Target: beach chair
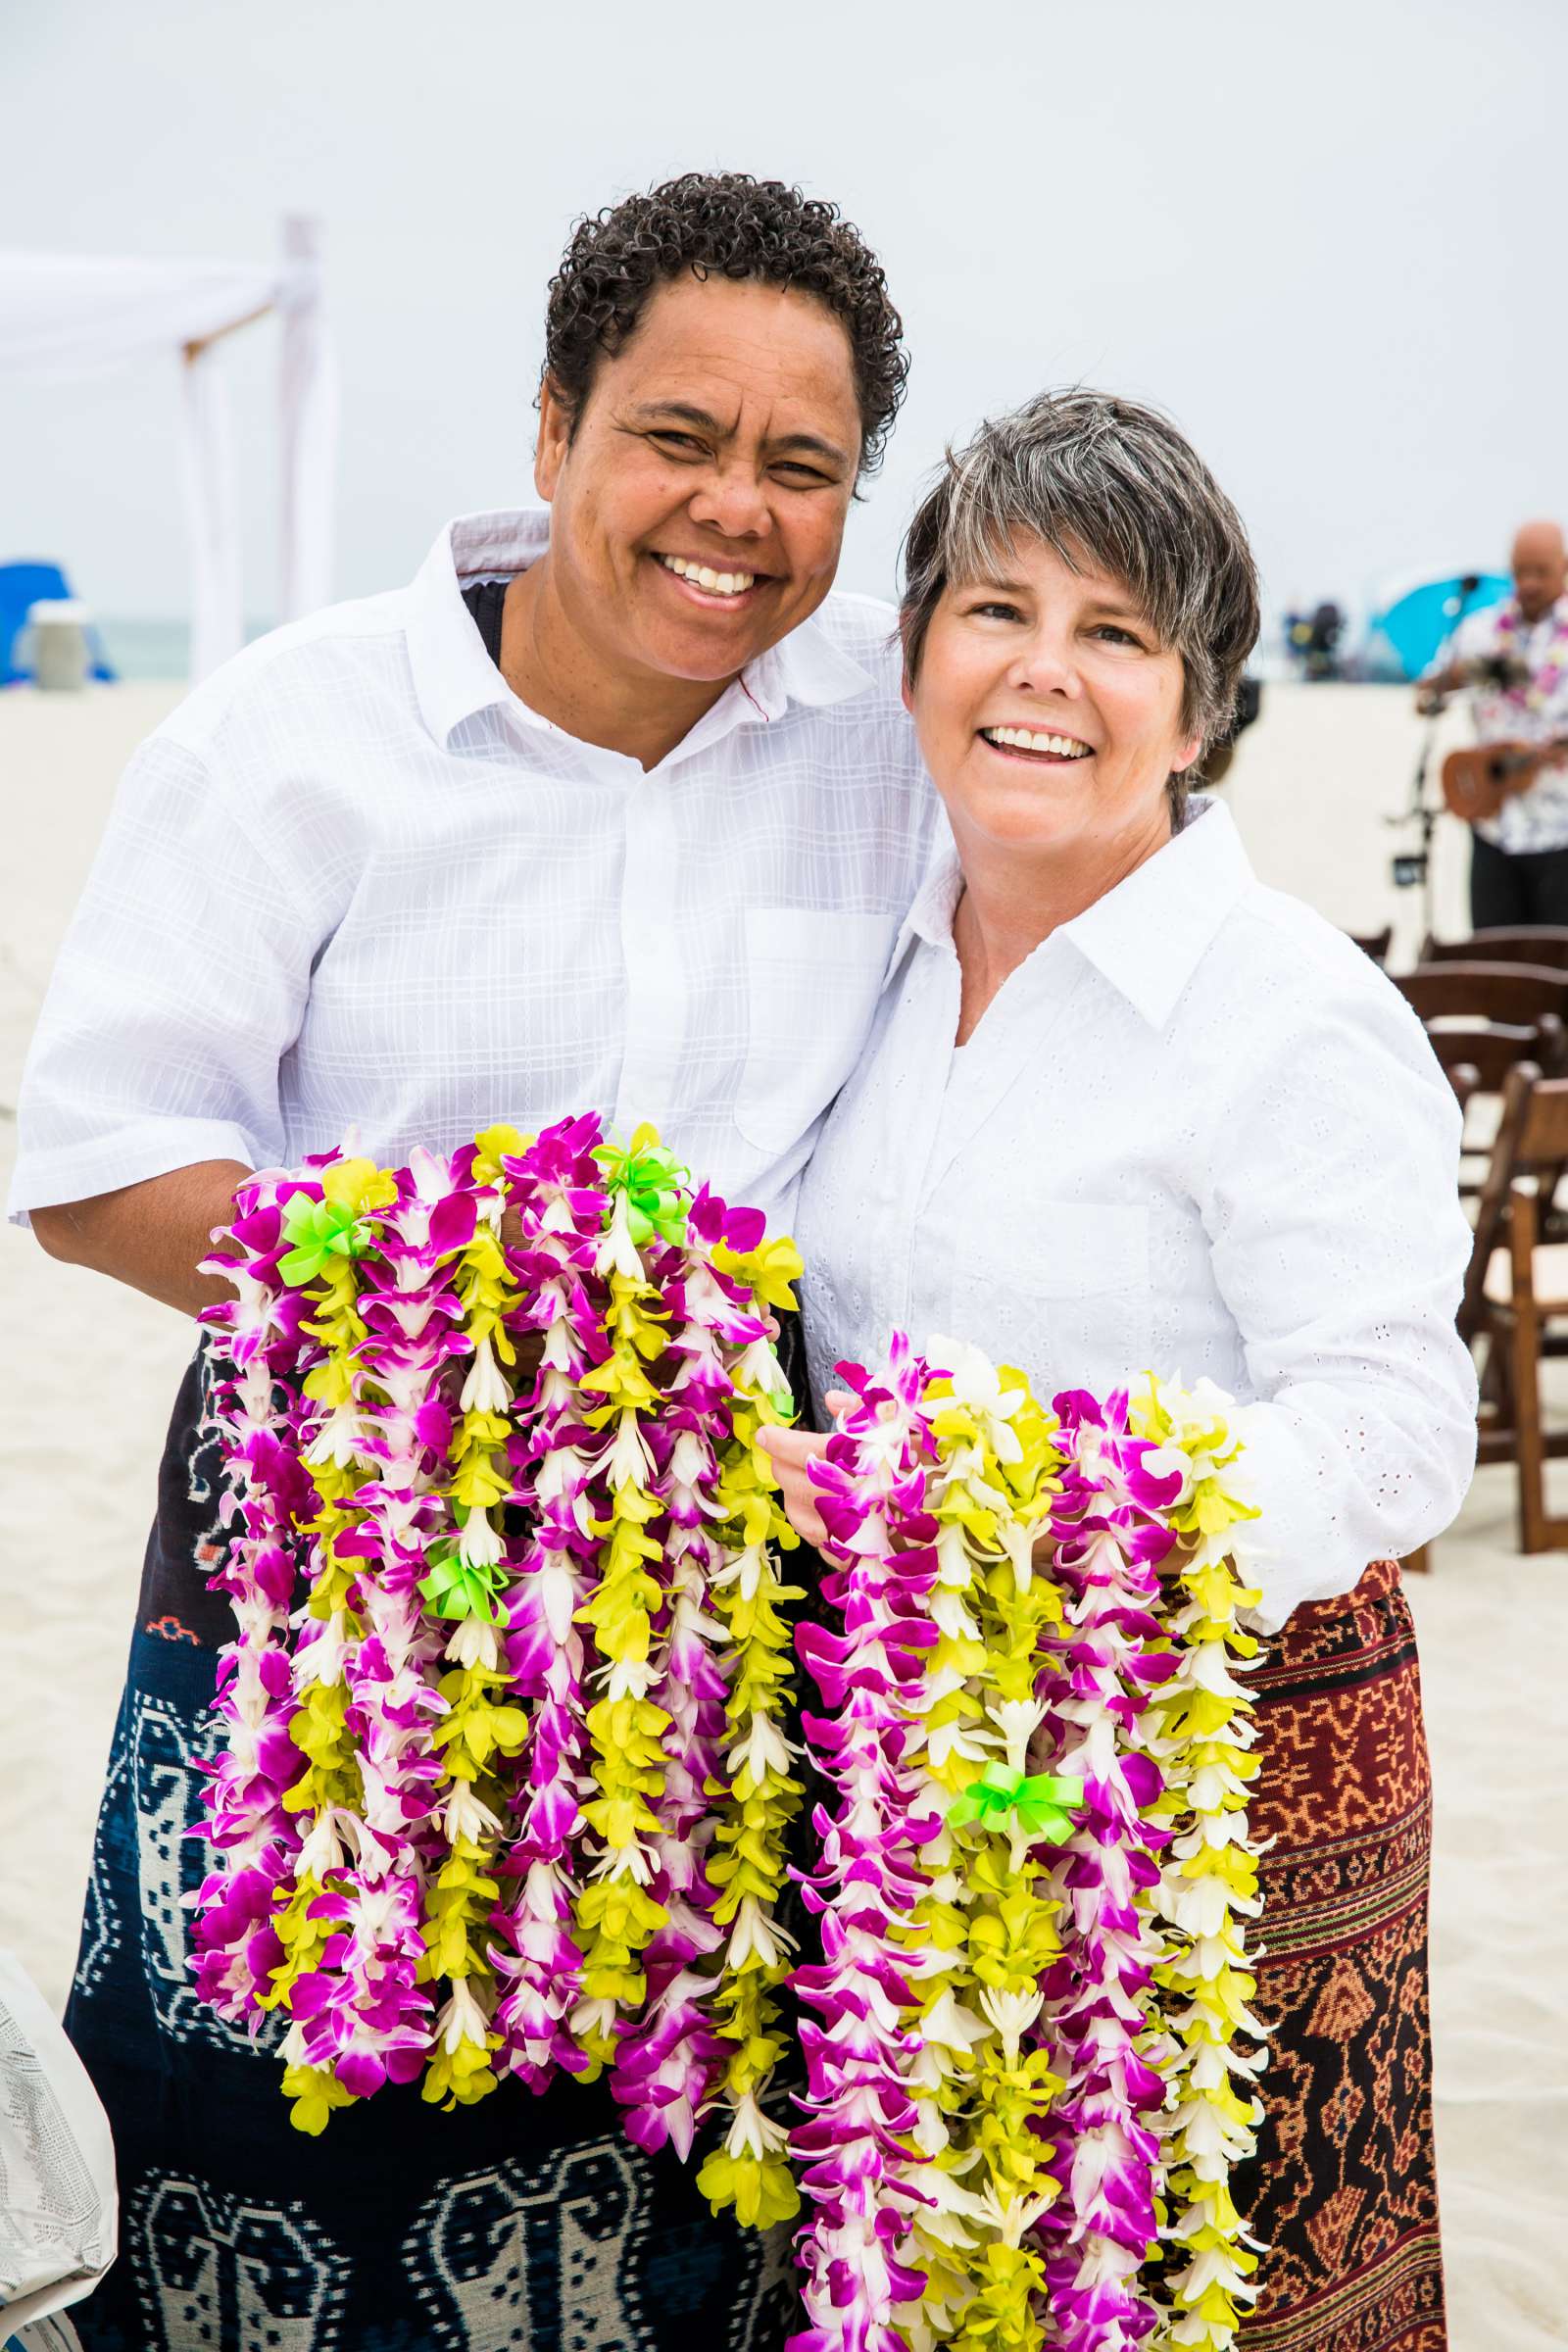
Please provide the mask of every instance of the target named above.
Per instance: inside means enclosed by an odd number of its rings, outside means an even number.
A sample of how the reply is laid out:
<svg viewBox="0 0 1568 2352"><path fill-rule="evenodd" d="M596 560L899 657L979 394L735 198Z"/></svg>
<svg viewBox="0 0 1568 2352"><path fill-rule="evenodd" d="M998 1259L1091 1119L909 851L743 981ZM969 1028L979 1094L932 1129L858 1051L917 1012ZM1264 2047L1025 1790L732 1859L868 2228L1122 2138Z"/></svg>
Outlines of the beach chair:
<svg viewBox="0 0 1568 2352"><path fill-rule="evenodd" d="M17 643L33 603L41 601L71 599L73 592L61 567L45 562L17 562L0 564L0 687L25 681L32 673L17 664ZM86 632L89 655L89 674L96 680L113 681L117 675L108 662L97 629L89 623Z"/></svg>

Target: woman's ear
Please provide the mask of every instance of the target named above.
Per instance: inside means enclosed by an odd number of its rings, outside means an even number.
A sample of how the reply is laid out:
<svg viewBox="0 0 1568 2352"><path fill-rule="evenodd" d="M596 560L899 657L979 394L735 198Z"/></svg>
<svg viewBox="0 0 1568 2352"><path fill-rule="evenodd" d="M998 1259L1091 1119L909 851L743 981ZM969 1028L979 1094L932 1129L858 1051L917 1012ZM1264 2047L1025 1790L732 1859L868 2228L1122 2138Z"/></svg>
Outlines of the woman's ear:
<svg viewBox="0 0 1568 2352"><path fill-rule="evenodd" d="M913 711L912 685L909 673L906 667L902 671L901 696L905 709L912 716Z"/></svg>
<svg viewBox="0 0 1568 2352"><path fill-rule="evenodd" d="M552 378L547 374L541 378L539 397L539 423L534 466L534 483L539 496L547 503L552 501L569 446L572 413Z"/></svg>

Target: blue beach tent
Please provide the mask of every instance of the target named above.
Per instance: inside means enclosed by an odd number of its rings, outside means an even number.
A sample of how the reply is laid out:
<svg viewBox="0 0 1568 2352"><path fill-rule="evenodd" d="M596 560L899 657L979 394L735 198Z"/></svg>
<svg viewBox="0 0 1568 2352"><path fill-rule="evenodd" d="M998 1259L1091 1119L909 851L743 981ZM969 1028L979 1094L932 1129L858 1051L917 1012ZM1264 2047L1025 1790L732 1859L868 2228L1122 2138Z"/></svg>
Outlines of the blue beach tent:
<svg viewBox="0 0 1568 2352"><path fill-rule="evenodd" d="M1403 677L1412 681L1424 675L1446 641L1462 609L1465 615L1494 606L1510 592L1513 583L1507 574L1482 572L1422 581L1387 599L1371 618L1367 650L1375 659L1386 650L1394 657ZM1475 583L1467 597L1463 593L1468 579Z"/></svg>
<svg viewBox="0 0 1568 2352"><path fill-rule="evenodd" d="M18 641L33 602L70 599L73 593L60 566L44 562L0 563L0 687L26 681L32 673L17 664ZM90 659L89 675L98 680L113 681L116 674L106 658L98 631L89 624L87 637Z"/></svg>

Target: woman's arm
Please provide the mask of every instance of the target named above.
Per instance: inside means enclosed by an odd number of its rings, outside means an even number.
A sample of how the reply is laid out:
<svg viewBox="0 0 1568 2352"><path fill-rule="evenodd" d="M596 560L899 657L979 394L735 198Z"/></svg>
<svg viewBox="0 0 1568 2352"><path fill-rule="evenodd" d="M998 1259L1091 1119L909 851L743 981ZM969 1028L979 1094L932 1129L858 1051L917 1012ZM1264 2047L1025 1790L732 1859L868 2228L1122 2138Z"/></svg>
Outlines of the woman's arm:
<svg viewBox="0 0 1568 2352"><path fill-rule="evenodd" d="M213 1231L231 1220L234 1190L252 1172L240 1161L209 1161L186 1167L84 1200L33 1209L30 1220L37 1239L50 1256L105 1273L190 1316L231 1295L231 1287L220 1279L197 1274L197 1265L211 1253Z"/></svg>
<svg viewBox="0 0 1568 2352"><path fill-rule="evenodd" d="M1203 1210L1215 1281L1239 1330L1257 1401L1237 1416L1263 1517L1265 1622L1278 1627L1298 1602L1349 1592L1371 1557L1405 1555L1452 1522L1468 1487L1475 1460L1476 1373L1454 1324L1472 1238L1456 1193L1461 1114L1419 1025L1391 985L1369 970L1325 1004L1291 1014L1286 991L1268 995L1274 1030L1249 1056L1224 1117Z"/></svg>

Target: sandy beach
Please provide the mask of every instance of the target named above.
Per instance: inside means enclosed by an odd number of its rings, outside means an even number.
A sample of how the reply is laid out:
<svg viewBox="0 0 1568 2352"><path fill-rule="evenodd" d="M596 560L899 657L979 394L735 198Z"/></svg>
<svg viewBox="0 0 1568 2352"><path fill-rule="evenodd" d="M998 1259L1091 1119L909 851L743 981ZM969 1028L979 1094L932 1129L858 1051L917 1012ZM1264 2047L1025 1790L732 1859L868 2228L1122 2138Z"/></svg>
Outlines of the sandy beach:
<svg viewBox="0 0 1568 2352"><path fill-rule="evenodd" d="M1434 1547L1434 1574L1410 1581L1422 1645L1438 1807L1433 1943L1440 2163L1454 2352L1526 2352L1568 2343L1568 2241L1561 2185L1568 2126L1568 1857L1558 1792L1568 1785L1568 1556L1516 1553L1512 1471L1483 1471L1456 1527ZM9 1227L0 1236L6 1344L0 1370L0 1588L6 1680L0 1717L0 1934L56 2004L68 1987L94 1819L131 1621L164 1425L191 1337L172 1313L94 1276L49 1262L27 1234ZM1242 742L1225 791L1260 873L1356 932L1396 925L1395 961L1411 961L1420 934L1420 893L1391 887L1389 856L1407 839L1384 822L1406 805L1418 732L1406 694L1395 689L1268 687L1262 720ZM129 750L177 697L171 687L117 687L77 697L0 696L0 810L9 851L0 878L0 1166L9 1175L21 1065L53 959ZM1436 844L1439 928L1465 929L1463 830L1445 818Z"/></svg>

